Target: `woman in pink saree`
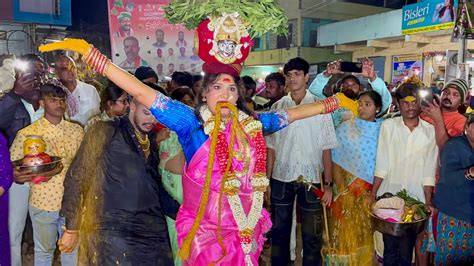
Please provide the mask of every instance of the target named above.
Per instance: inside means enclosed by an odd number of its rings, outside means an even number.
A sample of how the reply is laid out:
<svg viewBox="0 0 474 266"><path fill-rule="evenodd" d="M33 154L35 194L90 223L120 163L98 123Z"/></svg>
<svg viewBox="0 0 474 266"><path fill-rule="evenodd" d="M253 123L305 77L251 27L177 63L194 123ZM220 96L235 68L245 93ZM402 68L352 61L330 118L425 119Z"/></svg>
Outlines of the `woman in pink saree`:
<svg viewBox="0 0 474 266"><path fill-rule="evenodd" d="M133 96L134 100L148 107L158 121L176 133L184 151L186 162L183 171L183 202L177 216L176 226L180 248L179 256L183 259L183 265L257 265L264 241L264 233L270 229L271 223L269 215L263 208L263 195L268 185L266 174L266 149L263 133L272 133L285 127L293 121L324 113L331 112L348 104L347 98L339 94L323 101L274 112L255 114L246 110L244 97L240 94L242 83L239 77L239 66L227 64L205 64L203 68L206 73L199 94L198 107L194 110L180 102L174 101L144 84L111 62L107 58L85 41L70 39L65 41L41 46L40 51L44 52L59 49L69 49L83 54L83 60L98 72L106 76L116 84Z"/></svg>

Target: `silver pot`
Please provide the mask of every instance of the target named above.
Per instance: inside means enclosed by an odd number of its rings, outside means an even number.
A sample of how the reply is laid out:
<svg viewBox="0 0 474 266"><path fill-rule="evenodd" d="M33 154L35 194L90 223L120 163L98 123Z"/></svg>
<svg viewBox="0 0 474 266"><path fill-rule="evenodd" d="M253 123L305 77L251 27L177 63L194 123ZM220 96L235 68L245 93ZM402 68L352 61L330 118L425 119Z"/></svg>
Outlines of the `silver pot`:
<svg viewBox="0 0 474 266"><path fill-rule="evenodd" d="M370 212L373 228L377 231L394 236L400 237L408 235L416 235L422 232L425 228L428 217L423 219L412 222L403 223L399 223L386 221L378 217L374 213Z"/></svg>

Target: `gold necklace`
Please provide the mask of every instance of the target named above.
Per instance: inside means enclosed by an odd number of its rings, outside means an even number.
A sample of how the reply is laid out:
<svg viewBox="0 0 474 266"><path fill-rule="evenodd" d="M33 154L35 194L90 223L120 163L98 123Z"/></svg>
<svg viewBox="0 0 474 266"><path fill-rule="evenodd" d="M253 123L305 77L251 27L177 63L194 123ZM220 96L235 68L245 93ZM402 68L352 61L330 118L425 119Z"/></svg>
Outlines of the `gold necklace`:
<svg viewBox="0 0 474 266"><path fill-rule="evenodd" d="M140 144L145 144L149 142L148 136L149 135L145 134L145 138L142 138L140 132L138 132L135 128L134 132L135 130L135 135L137 136L137 140L138 140Z"/></svg>
<svg viewBox="0 0 474 266"><path fill-rule="evenodd" d="M150 147L150 142L147 134L145 134L145 138L143 138L140 136L140 132L139 132L135 129L134 128L135 134L140 145L143 151L144 152L145 152L149 151Z"/></svg>

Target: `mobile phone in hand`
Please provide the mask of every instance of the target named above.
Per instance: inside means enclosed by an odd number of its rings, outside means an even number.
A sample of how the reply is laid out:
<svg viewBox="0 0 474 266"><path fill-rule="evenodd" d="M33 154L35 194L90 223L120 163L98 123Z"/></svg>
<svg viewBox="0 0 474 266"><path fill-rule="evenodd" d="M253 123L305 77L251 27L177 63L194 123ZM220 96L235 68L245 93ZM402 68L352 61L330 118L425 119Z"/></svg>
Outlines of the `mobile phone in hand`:
<svg viewBox="0 0 474 266"><path fill-rule="evenodd" d="M340 63L340 70L344 72L361 73L362 71L362 63L358 62L348 62L344 61Z"/></svg>
<svg viewBox="0 0 474 266"><path fill-rule="evenodd" d="M433 94L431 90L421 90L420 93L421 99L421 103L422 105L428 107L430 103L431 105L433 102L434 98Z"/></svg>

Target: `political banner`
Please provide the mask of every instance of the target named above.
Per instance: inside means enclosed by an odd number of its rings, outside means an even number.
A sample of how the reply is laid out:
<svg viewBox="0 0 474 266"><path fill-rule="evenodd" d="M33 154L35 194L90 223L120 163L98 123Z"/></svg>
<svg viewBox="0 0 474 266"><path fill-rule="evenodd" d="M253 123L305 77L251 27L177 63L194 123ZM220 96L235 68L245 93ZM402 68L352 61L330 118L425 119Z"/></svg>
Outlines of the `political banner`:
<svg viewBox="0 0 474 266"><path fill-rule="evenodd" d="M197 51L194 46L194 31L189 31L182 25L171 25L164 17L164 12L163 7L169 3L169 0L108 0L109 16L109 26L112 54L112 61L124 69L133 73L140 66L148 66L154 69L161 80L169 76L175 71L187 71L193 74L199 74L203 63L197 55Z"/></svg>
<svg viewBox="0 0 474 266"><path fill-rule="evenodd" d="M412 34L432 31L449 29L453 28L455 20L458 2L454 0L427 0L414 4L403 6L402 23L402 34Z"/></svg>
<svg viewBox="0 0 474 266"><path fill-rule="evenodd" d="M423 58L421 54L419 55L409 55L393 56L392 80L392 84L396 84L398 81L403 82L407 78L411 77L413 75L418 75L421 80L423 75Z"/></svg>

